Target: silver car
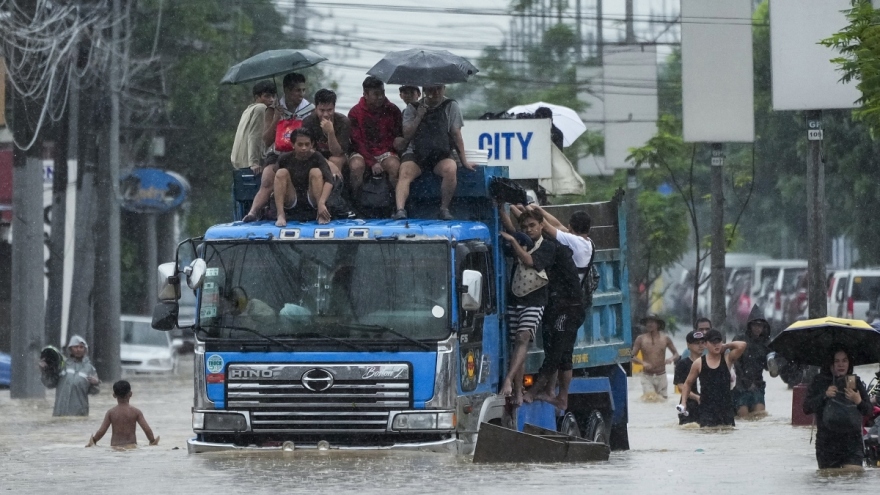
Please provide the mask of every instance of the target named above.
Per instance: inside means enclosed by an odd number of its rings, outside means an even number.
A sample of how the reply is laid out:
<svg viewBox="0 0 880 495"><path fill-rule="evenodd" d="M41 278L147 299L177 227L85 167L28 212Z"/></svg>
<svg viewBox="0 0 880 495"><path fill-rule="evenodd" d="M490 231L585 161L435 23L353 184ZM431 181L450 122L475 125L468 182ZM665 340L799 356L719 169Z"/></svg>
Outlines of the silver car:
<svg viewBox="0 0 880 495"><path fill-rule="evenodd" d="M178 368L178 354L182 342L172 340L169 333L155 330L151 326L151 317L122 315L121 320L121 329L122 335L120 353L122 371L141 373L176 373Z"/></svg>

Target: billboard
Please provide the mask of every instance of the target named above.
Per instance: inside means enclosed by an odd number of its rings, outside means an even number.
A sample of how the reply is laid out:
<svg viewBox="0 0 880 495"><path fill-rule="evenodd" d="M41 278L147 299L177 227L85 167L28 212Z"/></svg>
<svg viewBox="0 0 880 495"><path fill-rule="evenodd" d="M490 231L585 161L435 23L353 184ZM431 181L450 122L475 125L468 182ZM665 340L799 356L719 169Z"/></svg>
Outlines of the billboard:
<svg viewBox="0 0 880 495"><path fill-rule="evenodd" d="M754 142L754 109L752 31L752 0L681 0L682 32L682 79L683 135L685 142Z"/></svg>
<svg viewBox="0 0 880 495"><path fill-rule="evenodd" d="M632 164L626 161L630 148L642 146L656 134L656 124L658 112L657 93L657 55L655 46L647 45L605 46L603 53L603 74L601 91L604 96L605 136L605 169L633 168Z"/></svg>
<svg viewBox="0 0 880 495"><path fill-rule="evenodd" d="M855 102L861 95L854 82L844 84L840 82L842 74L830 60L840 55L836 50L818 44L820 40L827 38L844 28L848 23L843 11L852 8L850 0L770 0L770 20L772 75L772 94L774 110L813 110L851 108L857 106Z"/></svg>
<svg viewBox="0 0 880 495"><path fill-rule="evenodd" d="M488 154L488 166L509 166L509 178L517 179L550 178L552 174L551 158L550 119L503 119L499 120L466 120L461 131L466 150L485 150Z"/></svg>

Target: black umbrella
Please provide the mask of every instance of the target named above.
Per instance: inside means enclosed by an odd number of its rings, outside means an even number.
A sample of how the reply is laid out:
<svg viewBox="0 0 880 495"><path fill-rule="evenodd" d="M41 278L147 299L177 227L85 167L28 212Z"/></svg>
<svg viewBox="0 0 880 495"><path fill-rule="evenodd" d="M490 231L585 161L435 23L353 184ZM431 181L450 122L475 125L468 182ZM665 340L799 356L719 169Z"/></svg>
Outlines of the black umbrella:
<svg viewBox="0 0 880 495"><path fill-rule="evenodd" d="M404 85L423 86L461 82L466 82L470 76L478 72L478 69L465 59L445 50L434 50L411 49L401 51L389 52L366 73L387 83Z"/></svg>
<svg viewBox="0 0 880 495"><path fill-rule="evenodd" d="M853 358L852 366L876 363L880 362L880 332L863 321L829 317L795 322L777 336L769 345L771 349L787 359L801 364L825 367L831 361L831 354L836 347L843 347Z"/></svg>
<svg viewBox="0 0 880 495"><path fill-rule="evenodd" d="M307 49L280 49L266 51L249 58L231 67L221 80L221 84L237 84L251 82L291 72L313 66L322 61L328 59Z"/></svg>

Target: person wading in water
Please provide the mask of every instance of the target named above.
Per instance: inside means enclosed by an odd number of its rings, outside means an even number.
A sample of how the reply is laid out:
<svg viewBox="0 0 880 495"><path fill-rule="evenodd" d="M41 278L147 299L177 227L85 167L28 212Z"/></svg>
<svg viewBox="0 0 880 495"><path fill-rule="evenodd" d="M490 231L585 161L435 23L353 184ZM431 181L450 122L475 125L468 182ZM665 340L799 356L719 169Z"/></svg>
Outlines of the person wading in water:
<svg viewBox="0 0 880 495"><path fill-rule="evenodd" d="M680 402L686 409L686 400L698 377L699 379L700 400L699 421L700 427L735 426L734 414L731 390L731 369L735 363L746 350L747 344L741 341L736 341L724 344L722 334L717 330L712 329L706 333L708 354L694 361L689 374L681 388L682 398Z"/></svg>

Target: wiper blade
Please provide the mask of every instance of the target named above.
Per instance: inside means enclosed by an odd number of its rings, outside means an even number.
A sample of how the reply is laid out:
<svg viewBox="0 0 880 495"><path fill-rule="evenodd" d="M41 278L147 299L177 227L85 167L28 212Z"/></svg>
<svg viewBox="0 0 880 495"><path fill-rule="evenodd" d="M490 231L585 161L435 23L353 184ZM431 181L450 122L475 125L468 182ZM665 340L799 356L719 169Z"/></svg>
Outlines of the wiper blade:
<svg viewBox="0 0 880 495"><path fill-rule="evenodd" d="M385 333L390 333L406 340L426 350L432 350L432 347L424 342L397 331L390 327L380 325L353 323L340 323L340 325L348 328L360 330L372 330Z"/></svg>
<svg viewBox="0 0 880 495"><path fill-rule="evenodd" d="M312 332L308 333L300 334L297 336L316 338L320 338L332 341L338 343L342 344L356 350L361 351L367 352L370 350L365 347L347 340L318 333L316 332Z"/></svg>
<svg viewBox="0 0 880 495"><path fill-rule="evenodd" d="M258 331L250 328L232 325L207 325L198 329L213 328L235 330L239 330L249 332L265 340L280 346L291 351L295 351L296 349L288 344L261 333Z"/></svg>

